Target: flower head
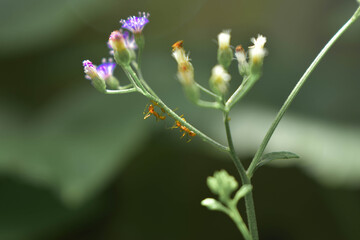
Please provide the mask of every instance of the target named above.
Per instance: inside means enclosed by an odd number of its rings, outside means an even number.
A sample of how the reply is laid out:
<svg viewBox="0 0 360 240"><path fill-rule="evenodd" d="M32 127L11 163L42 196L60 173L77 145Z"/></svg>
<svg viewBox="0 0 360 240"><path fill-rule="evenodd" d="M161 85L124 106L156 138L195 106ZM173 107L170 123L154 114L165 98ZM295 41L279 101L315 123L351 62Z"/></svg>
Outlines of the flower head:
<svg viewBox="0 0 360 240"><path fill-rule="evenodd" d="M267 40L265 36L264 38L264 36L259 34L257 38L256 39L254 38L251 39L251 43L252 41L254 45L249 47L250 48L264 48L264 46Z"/></svg>
<svg viewBox="0 0 360 240"><path fill-rule="evenodd" d="M116 65L111 58L107 62L105 58L103 59L102 60L102 64L96 67L97 74L102 78L105 80L113 76L114 68L115 70Z"/></svg>
<svg viewBox="0 0 360 240"><path fill-rule="evenodd" d="M85 78L89 79L93 79L97 77L99 77L98 73L95 66L93 65L91 61L87 60L84 60L83 63L84 71L86 75Z"/></svg>
<svg viewBox="0 0 360 240"><path fill-rule="evenodd" d="M218 45L219 45L217 57L218 61L218 63L222 65L225 69L228 69L233 59L233 52L231 48L230 47L230 38L231 40L230 30L223 30L218 36Z"/></svg>
<svg viewBox="0 0 360 240"><path fill-rule="evenodd" d="M88 79L100 78L105 80L112 76L113 76L113 72L116 66L116 65L111 58L107 62L105 58L103 59L102 60L102 64L98 66L93 65L93 64L91 61L87 60L83 61L84 71L86 74L86 76L84 76Z"/></svg>
<svg viewBox="0 0 360 240"><path fill-rule="evenodd" d="M120 22L122 24L122 28L124 28L136 34L141 33L146 24L150 21L148 19L150 15L151 14L143 12L139 12L139 16L138 17L134 16L131 16L127 18L127 20L122 19Z"/></svg>
<svg viewBox="0 0 360 240"><path fill-rule="evenodd" d="M213 90L218 93L223 94L225 94L228 88L228 85L231 78L231 75L226 71L222 65L216 65L212 70L212 74L210 78L210 84Z"/></svg>
<svg viewBox="0 0 360 240"><path fill-rule="evenodd" d="M266 48L265 50L264 46L267 40L266 37L263 36L259 34L257 38L252 38L251 41L252 41L254 45L249 47L249 55L251 62L256 64L258 63L262 63L263 59L267 53Z"/></svg>
<svg viewBox="0 0 360 240"><path fill-rule="evenodd" d="M246 63L246 54L244 48L240 45L238 45L235 50L235 56L237 60L239 63L240 64L244 63L245 61Z"/></svg>
<svg viewBox="0 0 360 240"><path fill-rule="evenodd" d="M126 48L125 42L125 38L123 32L121 31L115 30L117 31L114 31L110 34L108 44L113 50L117 51L121 51Z"/></svg>
<svg viewBox="0 0 360 240"><path fill-rule="evenodd" d="M85 77L90 80L91 80L93 86L99 91L104 93L105 91L106 93L106 84L104 78L99 75L103 73L101 71L100 73L94 65L93 65L91 61L87 60L86 59L83 63L84 71L86 75Z"/></svg>
<svg viewBox="0 0 360 240"><path fill-rule="evenodd" d="M115 31L110 35L109 40L107 43L108 48L112 49L111 50L109 54L114 55L114 50L113 45L116 49L117 45L117 41L121 41L119 47L123 47L122 45L123 43L124 47L130 50L134 50L137 49L137 45L135 41L134 36L130 36L129 32ZM122 35L120 36L119 37L119 32Z"/></svg>
<svg viewBox="0 0 360 240"><path fill-rule="evenodd" d="M185 85L190 85L194 84L194 69L191 63L190 62L189 56L186 54L184 49L182 45L183 45L183 41L181 40L172 45L173 50L172 55L174 57L178 64L178 77L181 83Z"/></svg>
<svg viewBox="0 0 360 240"><path fill-rule="evenodd" d="M238 62L238 66L239 72L242 76L243 75L247 74L249 69L249 65L247 61L247 58L246 53L244 49L241 45L238 45L235 50L235 56Z"/></svg>
<svg viewBox="0 0 360 240"><path fill-rule="evenodd" d="M130 36L129 32L125 32L124 31L123 36L125 40L125 44L128 49L132 49L133 50L137 49L138 46L137 45L133 34L130 38Z"/></svg>
<svg viewBox="0 0 360 240"><path fill-rule="evenodd" d="M231 40L230 30L225 30L218 35L218 40L219 48L222 49L226 49L230 47L230 38Z"/></svg>

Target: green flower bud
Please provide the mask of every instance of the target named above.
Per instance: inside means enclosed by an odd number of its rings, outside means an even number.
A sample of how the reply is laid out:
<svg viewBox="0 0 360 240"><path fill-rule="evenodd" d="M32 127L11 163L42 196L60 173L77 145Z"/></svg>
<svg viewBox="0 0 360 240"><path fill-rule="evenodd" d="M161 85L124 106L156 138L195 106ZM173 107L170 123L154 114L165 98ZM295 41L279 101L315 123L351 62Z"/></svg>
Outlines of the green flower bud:
<svg viewBox="0 0 360 240"><path fill-rule="evenodd" d="M224 207L221 203L216 200L212 198L207 198L201 201L201 205L206 207L210 210L223 210L224 208Z"/></svg>
<svg viewBox="0 0 360 240"><path fill-rule="evenodd" d="M219 45L217 59L218 57L218 63L221 64L226 70L229 67L233 58L233 52L231 48L230 47L230 39L231 37L230 32L231 31L227 30L222 32L218 35L218 43Z"/></svg>
<svg viewBox="0 0 360 240"><path fill-rule="evenodd" d="M86 77L87 79L91 80L93 86L99 91L103 93L107 92L106 91L106 86L105 81L99 74L96 68L92 63L92 62L88 60L84 60L86 61L83 61L84 73L85 71Z"/></svg>
<svg viewBox="0 0 360 240"><path fill-rule="evenodd" d="M130 65L131 61L134 59L134 55L132 55L130 51L128 49L124 49L120 51L115 51L114 49L114 58L117 64L119 64L121 66L126 66Z"/></svg>
<svg viewBox="0 0 360 240"><path fill-rule="evenodd" d="M102 78L98 77L93 78L91 79L92 83L92 84L94 87L95 88L100 92L105 93L106 91L106 86L105 82Z"/></svg>
<svg viewBox="0 0 360 240"><path fill-rule="evenodd" d="M114 90L115 90L119 89L120 85L118 79L113 76L108 77L106 80L105 78L105 82L109 89Z"/></svg>
<svg viewBox="0 0 360 240"><path fill-rule="evenodd" d="M238 184L234 177L230 175L224 170L220 170L220 171L215 172L213 177L208 177L207 180L207 184L210 190L215 194L219 195L219 199L223 202L227 202L230 198L231 193L234 191L238 188Z"/></svg>
<svg viewBox="0 0 360 240"><path fill-rule="evenodd" d="M125 37L123 33L119 31L113 31L110 36L109 39L109 45L110 45L114 52L114 58L117 63L122 66L126 66L130 64L132 60L132 56L130 51L128 48Z"/></svg>

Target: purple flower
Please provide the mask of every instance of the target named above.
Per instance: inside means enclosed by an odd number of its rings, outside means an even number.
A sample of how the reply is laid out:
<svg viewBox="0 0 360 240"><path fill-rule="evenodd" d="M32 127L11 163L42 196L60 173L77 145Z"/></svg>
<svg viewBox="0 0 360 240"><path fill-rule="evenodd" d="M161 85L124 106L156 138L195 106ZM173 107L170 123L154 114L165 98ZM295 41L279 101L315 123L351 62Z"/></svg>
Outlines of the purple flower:
<svg viewBox="0 0 360 240"><path fill-rule="evenodd" d="M103 59L102 60L102 64L96 67L96 70L98 74L101 78L105 80L113 75L114 70L116 66L116 65L111 58L107 62L105 58Z"/></svg>
<svg viewBox="0 0 360 240"><path fill-rule="evenodd" d="M88 60L84 60L83 63L84 71L86 75L85 78L89 79L89 80L98 76L98 75L97 71L95 67L92 63L92 62Z"/></svg>
<svg viewBox="0 0 360 240"><path fill-rule="evenodd" d="M90 80L94 78L100 78L105 80L112 76L114 70L116 66L115 62L114 64L111 58L107 62L106 59L102 59L102 64L98 66L97 67L93 65L91 61L87 60L83 61L84 71L86 75L85 78L90 79Z"/></svg>
<svg viewBox="0 0 360 240"><path fill-rule="evenodd" d="M130 38L130 36L129 32L125 32L124 31L123 36L125 40L125 44L128 49L132 49L133 50L137 49L137 47L134 36L133 34Z"/></svg>
<svg viewBox="0 0 360 240"><path fill-rule="evenodd" d="M112 50L117 49L118 51L121 47L122 48L120 44L123 44L125 49L126 48L132 50L138 49L137 48L137 47L134 36L130 36L129 32L115 31L110 35L109 41L107 43L108 48L111 49L110 54L113 55L114 55L114 51Z"/></svg>
<svg viewBox="0 0 360 240"><path fill-rule="evenodd" d="M146 24L149 22L148 17L151 15L148 13L142 12L144 13L139 12L139 17L133 16L127 18L129 19L125 20L123 19L119 22L122 24L122 28L124 28L132 32L133 33L138 34L136 33L141 33Z"/></svg>

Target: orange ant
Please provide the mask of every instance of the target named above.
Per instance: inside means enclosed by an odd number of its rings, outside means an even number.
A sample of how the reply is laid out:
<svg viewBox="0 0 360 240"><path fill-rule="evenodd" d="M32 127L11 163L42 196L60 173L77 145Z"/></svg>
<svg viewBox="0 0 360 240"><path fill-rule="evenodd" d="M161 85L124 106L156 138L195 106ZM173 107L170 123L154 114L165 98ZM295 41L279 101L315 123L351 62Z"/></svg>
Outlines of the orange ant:
<svg viewBox="0 0 360 240"><path fill-rule="evenodd" d="M163 113L166 113L165 109L161 107L160 107L158 103L152 100L151 101L152 103L160 108ZM165 119L165 118L164 117L164 119Z"/></svg>
<svg viewBox="0 0 360 240"><path fill-rule="evenodd" d="M182 139L187 133L190 138L188 141L188 142L191 141L192 137L196 136L196 133L192 131L186 127L182 125L181 125L180 121L175 121L175 125L171 128L180 128L180 132L183 131L183 133L181 137ZM185 121L185 119L183 118L181 119Z"/></svg>
<svg viewBox="0 0 360 240"><path fill-rule="evenodd" d="M166 116L163 116L159 114L155 111L154 106L151 104L150 103L148 110L149 110L147 114L145 115L144 119L146 119L152 115L154 115L155 116L157 121L159 120L163 120L166 119Z"/></svg>
<svg viewBox="0 0 360 240"><path fill-rule="evenodd" d="M183 40L180 40L178 41L172 45L172 47L173 51L174 51L179 48L182 48L183 46Z"/></svg>

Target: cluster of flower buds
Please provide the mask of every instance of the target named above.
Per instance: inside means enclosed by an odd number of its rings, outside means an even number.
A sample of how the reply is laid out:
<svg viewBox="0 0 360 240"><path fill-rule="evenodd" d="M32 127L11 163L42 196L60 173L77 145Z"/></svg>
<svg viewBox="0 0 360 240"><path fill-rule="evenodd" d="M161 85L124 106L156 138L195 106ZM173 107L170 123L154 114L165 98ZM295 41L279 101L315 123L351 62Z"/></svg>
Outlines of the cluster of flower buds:
<svg viewBox="0 0 360 240"><path fill-rule="evenodd" d="M218 49L217 56L218 64L214 67L213 67L211 76L209 80L209 85L214 93L219 96L218 100L222 99L228 90L229 84L231 77L228 71L229 66L234 58L234 53L230 44L231 37L230 30L223 30L218 36ZM266 56L267 52L265 48L266 38L259 34L258 37L250 39L254 45L249 47L249 61L247 58L247 54L242 46L238 45L235 50L235 56L237 60L239 72L243 77L252 75L257 76L252 79L253 83L258 79L261 74L261 69L264 57ZM199 88L194 79L194 69L183 47L183 41L179 41L172 45L173 50L172 54L178 64L178 71L177 75L180 82L183 86L188 97L193 102L199 101Z"/></svg>
<svg viewBox="0 0 360 240"><path fill-rule="evenodd" d="M127 30L131 32L133 36L130 36L130 33L121 29L112 32L109 38L108 46L113 50L112 52L114 56L116 62L120 65L129 65L136 57L134 52L137 48L142 49L145 43L144 38L142 34L142 30L149 21L148 19L149 15L148 13L139 13L139 16L132 16L125 20L123 19L119 22L122 24L122 28Z"/></svg>
<svg viewBox="0 0 360 240"><path fill-rule="evenodd" d="M213 198L207 198L202 201L201 204L211 210L221 211L227 214L233 219L235 213L233 212L240 199L241 199L252 190L252 186L249 184L245 184L238 190L236 192L233 198L230 197L237 188L238 188L238 184L234 177L230 175L224 170L221 170L214 173L214 176L207 177L207 184L212 193L218 196L220 201Z"/></svg>
<svg viewBox="0 0 360 240"><path fill-rule="evenodd" d="M136 60L135 50L144 47L144 39L142 35L142 30L149 21L148 19L149 15L148 13L139 13L139 16L132 16L125 20L121 20L122 29L113 31L110 35L109 39L107 43L109 48L111 49L110 54L112 54L116 62L115 64L111 58L107 61L103 60L102 64L96 67L88 60L83 61L83 65L86 78L91 80L94 87L101 92L106 92L106 89L115 90L120 89L119 81L113 76L113 72L116 66L116 63L123 66L128 66L132 62Z"/></svg>

